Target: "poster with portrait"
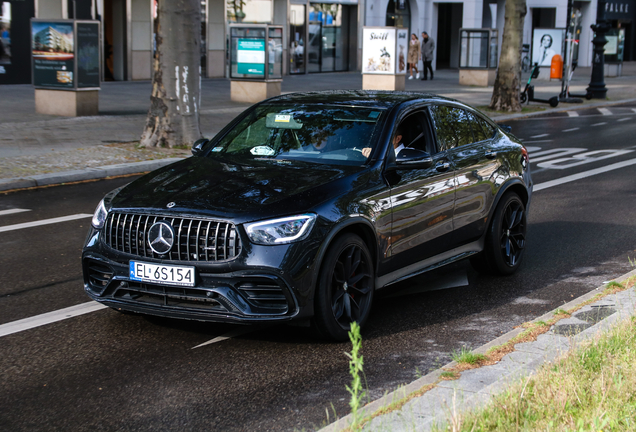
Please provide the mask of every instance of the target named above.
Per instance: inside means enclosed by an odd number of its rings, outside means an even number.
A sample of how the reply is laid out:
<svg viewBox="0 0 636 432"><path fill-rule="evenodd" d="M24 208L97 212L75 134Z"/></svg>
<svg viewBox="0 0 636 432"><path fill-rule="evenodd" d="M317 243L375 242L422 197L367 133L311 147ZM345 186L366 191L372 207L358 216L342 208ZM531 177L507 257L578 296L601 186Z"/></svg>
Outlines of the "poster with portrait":
<svg viewBox="0 0 636 432"><path fill-rule="evenodd" d="M32 38L33 83L37 87L49 87L74 88L74 32L72 20L62 21L40 21L32 20L31 30Z"/></svg>
<svg viewBox="0 0 636 432"><path fill-rule="evenodd" d="M403 29L399 28L401 29L397 29L397 46L396 51L397 55L397 59L395 63L395 74L406 74L407 66L408 46L409 38L408 29Z"/></svg>
<svg viewBox="0 0 636 432"><path fill-rule="evenodd" d="M362 73L367 74L395 74L396 66L395 67L396 55L396 28L392 27L363 27L363 46Z"/></svg>
<svg viewBox="0 0 636 432"><path fill-rule="evenodd" d="M552 57L557 54L561 55L563 58L563 45L565 37L565 29L544 29L537 28L533 30L532 56L531 57L532 65L538 63L540 67L550 67L551 65Z"/></svg>

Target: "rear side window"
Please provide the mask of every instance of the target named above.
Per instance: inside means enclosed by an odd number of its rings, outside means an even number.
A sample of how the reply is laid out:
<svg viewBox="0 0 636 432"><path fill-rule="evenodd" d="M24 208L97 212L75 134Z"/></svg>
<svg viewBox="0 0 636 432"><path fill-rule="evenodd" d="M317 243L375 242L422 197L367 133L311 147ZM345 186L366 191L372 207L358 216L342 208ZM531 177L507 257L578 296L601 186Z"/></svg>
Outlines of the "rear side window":
<svg viewBox="0 0 636 432"><path fill-rule="evenodd" d="M475 140L475 142L483 141L489 138L484 130L484 129L480 123L480 121L483 122L483 121L473 114L469 112L468 114L471 120L472 129Z"/></svg>
<svg viewBox="0 0 636 432"><path fill-rule="evenodd" d="M486 137L485 139L492 139L495 133L495 128L479 116L475 115L476 122L481 128L483 130Z"/></svg>
<svg viewBox="0 0 636 432"><path fill-rule="evenodd" d="M466 111L460 108L439 105L430 107L440 150L442 151L474 142L471 126L471 121Z"/></svg>

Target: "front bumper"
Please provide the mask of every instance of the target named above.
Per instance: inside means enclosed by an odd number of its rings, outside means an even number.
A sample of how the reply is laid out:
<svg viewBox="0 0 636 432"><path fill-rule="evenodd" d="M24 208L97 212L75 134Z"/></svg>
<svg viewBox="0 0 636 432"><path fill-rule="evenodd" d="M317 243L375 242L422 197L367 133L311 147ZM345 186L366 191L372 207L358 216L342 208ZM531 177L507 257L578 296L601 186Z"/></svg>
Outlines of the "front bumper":
<svg viewBox="0 0 636 432"><path fill-rule="evenodd" d="M265 247L253 246L241 257L228 263L178 262L182 265L193 265L196 269L196 282L194 287L183 287L139 282L129 279L129 260L136 260L157 263L163 261L124 253L110 248L100 241L98 231L91 229L82 257L85 292L94 300L116 309L160 316L204 321L246 323L268 321L284 321L311 315L312 309L314 263L317 249L288 246ZM177 264L165 260L164 264Z"/></svg>

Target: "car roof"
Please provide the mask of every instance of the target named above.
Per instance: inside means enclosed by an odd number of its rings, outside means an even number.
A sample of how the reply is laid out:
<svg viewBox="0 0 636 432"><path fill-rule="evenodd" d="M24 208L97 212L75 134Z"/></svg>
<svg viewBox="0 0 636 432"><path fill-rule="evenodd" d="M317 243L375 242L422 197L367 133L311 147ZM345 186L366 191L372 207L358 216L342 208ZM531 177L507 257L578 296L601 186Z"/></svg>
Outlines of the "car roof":
<svg viewBox="0 0 636 432"><path fill-rule="evenodd" d="M445 98L434 94L417 92L395 91L348 90L335 90L331 91L318 91L286 94L266 100L262 104L314 104L337 105L359 106L383 108L389 108L404 102L415 100L425 100L452 101L452 99Z"/></svg>

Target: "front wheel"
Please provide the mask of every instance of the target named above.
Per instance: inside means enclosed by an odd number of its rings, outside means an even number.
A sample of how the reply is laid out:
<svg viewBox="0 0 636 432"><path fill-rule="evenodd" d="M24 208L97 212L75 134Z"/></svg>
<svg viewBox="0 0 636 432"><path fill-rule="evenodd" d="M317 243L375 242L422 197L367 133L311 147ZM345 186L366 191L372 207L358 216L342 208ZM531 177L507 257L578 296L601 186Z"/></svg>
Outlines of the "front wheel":
<svg viewBox="0 0 636 432"><path fill-rule="evenodd" d="M514 273L520 265L524 254L526 242L526 213L525 206L517 194L510 192L502 198L495 211L490 228L486 236L484 250L478 255L471 259L471 263L477 271L488 274L499 274L506 275Z"/></svg>
<svg viewBox="0 0 636 432"><path fill-rule="evenodd" d="M314 326L322 336L339 341L347 340L351 323L355 321L362 327L369 316L374 293L374 271L373 262L367 246L358 235L349 233L340 237L330 247L321 268L315 298L315 313L313 321Z"/></svg>

